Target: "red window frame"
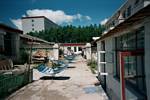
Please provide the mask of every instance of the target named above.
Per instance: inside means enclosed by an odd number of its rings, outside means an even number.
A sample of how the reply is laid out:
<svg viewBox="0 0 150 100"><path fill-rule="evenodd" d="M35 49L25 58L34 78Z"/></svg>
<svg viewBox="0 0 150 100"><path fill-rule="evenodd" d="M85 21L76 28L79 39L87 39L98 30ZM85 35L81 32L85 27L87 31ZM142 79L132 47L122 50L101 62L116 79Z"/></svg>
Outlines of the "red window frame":
<svg viewBox="0 0 150 100"><path fill-rule="evenodd" d="M125 76L124 73L125 75L124 70L124 57L129 56L135 56L140 55L144 53L143 50L138 50L136 51L129 51L119 52L120 66L120 76L121 90L121 100L126 100L125 87Z"/></svg>

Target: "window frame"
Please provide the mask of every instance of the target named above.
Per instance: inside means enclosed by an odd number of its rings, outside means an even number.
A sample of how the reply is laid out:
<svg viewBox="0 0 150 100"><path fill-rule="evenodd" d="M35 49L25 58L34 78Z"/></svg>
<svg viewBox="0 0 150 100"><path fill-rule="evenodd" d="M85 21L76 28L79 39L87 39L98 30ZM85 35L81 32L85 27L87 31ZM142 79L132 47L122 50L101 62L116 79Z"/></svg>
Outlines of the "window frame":
<svg viewBox="0 0 150 100"><path fill-rule="evenodd" d="M115 64L116 62L115 66L116 64L114 71L115 69L114 78L117 79L119 82L120 80L120 67L119 60L120 62L119 57L119 52L143 52L143 59L144 57L144 43L141 44L143 45L142 47L138 47L139 41L143 41L144 42L144 35L145 31L144 30L144 26L143 26L141 27L135 31L132 32L134 33L127 33L117 37L115 37L115 54L116 52L115 59L116 59ZM127 34L134 34L136 35L135 38L135 43L136 41L135 45L135 49L131 50L133 49L128 48L124 50L125 49L121 49L122 47L123 46L119 46L121 48L118 48L118 42L118 40L121 45L122 41L121 43L120 40L123 41L122 37ZM138 82L136 82L137 85L135 85L128 81L126 81L126 83L128 86L133 88L138 91L142 94L145 95L145 94L144 92L139 90L140 89L139 86L140 83ZM140 79L143 80L142 81L143 83L141 84L145 84L145 77ZM139 71L137 69L137 65L136 67L136 75L138 75ZM144 71L146 69L142 67L141 69ZM143 65L144 67L144 59L143 62L141 62ZM138 63L137 60L137 56L136 59L136 64ZM146 74L142 72L142 75ZM137 81L141 80L139 79L137 79ZM143 88L145 88L144 85ZM131 35L127 35L129 36Z"/></svg>

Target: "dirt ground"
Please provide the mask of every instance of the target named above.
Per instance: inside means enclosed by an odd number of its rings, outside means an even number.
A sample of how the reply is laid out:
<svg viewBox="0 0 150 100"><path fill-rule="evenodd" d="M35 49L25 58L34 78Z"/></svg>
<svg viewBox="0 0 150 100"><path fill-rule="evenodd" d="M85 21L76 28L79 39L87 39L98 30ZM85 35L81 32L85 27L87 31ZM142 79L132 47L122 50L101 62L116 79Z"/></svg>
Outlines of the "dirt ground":
<svg viewBox="0 0 150 100"><path fill-rule="evenodd" d="M33 75L34 82L30 84L29 84L17 91L7 98L7 100L108 100L108 99L105 93L101 87L102 86L95 86L94 83L98 82L98 81L95 76L95 75L92 74L90 70L86 64L86 62L81 56L77 56L79 57L76 57L73 63L69 63L69 67L64 71L58 74L55 78L41 73L36 70L32 71L34 72Z"/></svg>

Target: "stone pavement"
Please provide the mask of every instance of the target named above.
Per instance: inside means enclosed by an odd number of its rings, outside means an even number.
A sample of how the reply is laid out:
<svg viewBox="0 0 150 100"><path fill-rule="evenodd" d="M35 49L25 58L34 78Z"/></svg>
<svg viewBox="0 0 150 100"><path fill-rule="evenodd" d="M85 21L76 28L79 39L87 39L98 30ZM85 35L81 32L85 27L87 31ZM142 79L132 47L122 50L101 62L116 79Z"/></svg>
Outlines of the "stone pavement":
<svg viewBox="0 0 150 100"><path fill-rule="evenodd" d="M96 75L93 75L86 64L85 60L80 56L78 56L74 61L74 62L69 64L69 68L65 70L66 71L60 73L54 78L49 76L45 76L45 75L35 70L34 71L33 77L35 81L33 83L29 84L17 91L7 98L7 100L108 100L108 99L105 93L101 87L102 86L95 86L94 83L96 83L98 81L95 76Z"/></svg>

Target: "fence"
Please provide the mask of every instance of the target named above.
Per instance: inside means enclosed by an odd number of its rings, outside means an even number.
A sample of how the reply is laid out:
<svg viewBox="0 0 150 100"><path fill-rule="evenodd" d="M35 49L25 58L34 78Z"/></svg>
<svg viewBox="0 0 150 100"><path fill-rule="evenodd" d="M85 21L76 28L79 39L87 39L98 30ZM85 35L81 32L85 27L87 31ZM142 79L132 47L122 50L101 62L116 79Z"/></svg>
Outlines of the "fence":
<svg viewBox="0 0 150 100"><path fill-rule="evenodd" d="M0 98L3 98L7 96L16 90L25 85L29 83L30 82L32 81L30 80L32 76L32 70L29 71L31 72L25 72L21 74L17 75L13 74L6 74L0 75Z"/></svg>

